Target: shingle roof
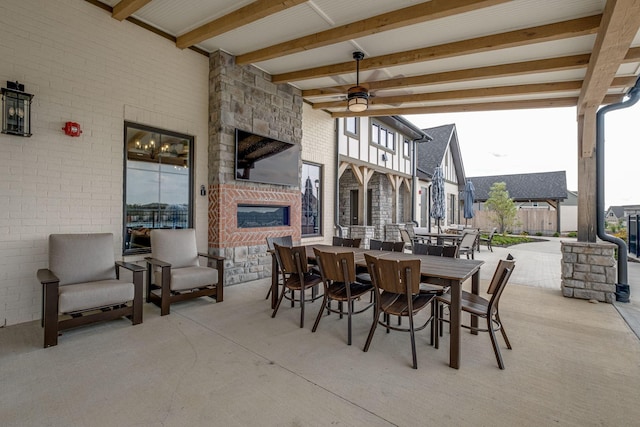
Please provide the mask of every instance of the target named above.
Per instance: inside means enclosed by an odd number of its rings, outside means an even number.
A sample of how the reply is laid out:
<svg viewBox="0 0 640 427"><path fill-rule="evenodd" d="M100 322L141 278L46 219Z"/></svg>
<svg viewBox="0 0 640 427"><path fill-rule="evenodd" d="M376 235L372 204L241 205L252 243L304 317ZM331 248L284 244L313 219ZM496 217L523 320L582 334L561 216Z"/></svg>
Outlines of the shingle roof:
<svg viewBox="0 0 640 427"><path fill-rule="evenodd" d="M468 177L467 180L471 181L474 185L476 196L476 201L484 201L488 199L491 186L497 182L505 182L510 197L516 201L567 199L566 171L557 171L555 172L548 172L521 174L488 176L474 177Z"/></svg>
<svg viewBox="0 0 640 427"><path fill-rule="evenodd" d="M615 215L618 218L622 218L624 217L625 207L623 206L610 206L608 211L612 211Z"/></svg>
<svg viewBox="0 0 640 427"><path fill-rule="evenodd" d="M419 178L429 180L432 178L435 168L441 164L452 135L455 128L455 124L449 124L422 130L434 139L434 140L417 144L417 164L416 162L417 175Z"/></svg>

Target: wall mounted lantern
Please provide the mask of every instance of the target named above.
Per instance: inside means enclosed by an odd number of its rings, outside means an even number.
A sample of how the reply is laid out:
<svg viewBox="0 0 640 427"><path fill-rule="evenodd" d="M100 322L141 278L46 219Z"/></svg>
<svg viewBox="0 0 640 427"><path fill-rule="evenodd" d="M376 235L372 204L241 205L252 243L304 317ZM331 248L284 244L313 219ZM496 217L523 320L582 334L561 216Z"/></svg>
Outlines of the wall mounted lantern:
<svg viewBox="0 0 640 427"><path fill-rule="evenodd" d="M17 82L13 82L7 81L7 88L1 88L2 98L2 133L26 137L30 137L32 135L30 130L31 124L30 118L31 114L30 108L33 95L24 92L24 85Z"/></svg>

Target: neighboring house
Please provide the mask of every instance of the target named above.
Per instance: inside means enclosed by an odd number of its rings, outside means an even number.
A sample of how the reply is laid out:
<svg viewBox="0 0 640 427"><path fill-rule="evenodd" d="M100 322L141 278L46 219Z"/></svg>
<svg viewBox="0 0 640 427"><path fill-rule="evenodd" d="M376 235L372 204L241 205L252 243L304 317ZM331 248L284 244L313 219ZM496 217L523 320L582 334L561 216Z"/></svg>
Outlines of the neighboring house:
<svg viewBox="0 0 640 427"><path fill-rule="evenodd" d="M577 231L578 218L578 195L576 191L567 190L567 198L561 202L560 217L560 231L564 233L573 231Z"/></svg>
<svg viewBox="0 0 640 427"><path fill-rule="evenodd" d="M428 142L417 144L416 173L419 180L419 187L420 199L419 206L420 218L419 222L421 227L431 227L437 223L430 216L432 202L431 193L431 181L436 167L441 166L445 180L446 210L446 217L440 223L441 227L464 222L462 211L460 207L460 193L464 190L465 182L465 176L456 128L455 124L449 124L422 130L434 139Z"/></svg>
<svg viewBox="0 0 640 427"><path fill-rule="evenodd" d="M387 117L351 117L338 120L338 156L339 204L337 218L340 226L350 228L352 236L356 229L366 228L366 237L384 239L386 224L411 222L415 206L412 194L414 171L413 153L415 142L429 138L426 133L400 116Z"/></svg>
<svg viewBox="0 0 640 427"><path fill-rule="evenodd" d="M505 182L509 195L519 208L518 222L511 232L521 232L549 234L562 231L560 210L561 202L567 198L566 171L560 171L549 172L473 177L468 178L474 185L476 192L475 197L477 214L474 220L474 226L482 228L488 228L492 226L487 215L482 213L487 210L483 203L489 198L490 188L494 183Z"/></svg>
<svg viewBox="0 0 640 427"><path fill-rule="evenodd" d="M610 206L607 210L605 214L605 222L613 224L618 224L621 220L625 220L630 215L636 215L640 214L640 205L621 205L619 206Z"/></svg>

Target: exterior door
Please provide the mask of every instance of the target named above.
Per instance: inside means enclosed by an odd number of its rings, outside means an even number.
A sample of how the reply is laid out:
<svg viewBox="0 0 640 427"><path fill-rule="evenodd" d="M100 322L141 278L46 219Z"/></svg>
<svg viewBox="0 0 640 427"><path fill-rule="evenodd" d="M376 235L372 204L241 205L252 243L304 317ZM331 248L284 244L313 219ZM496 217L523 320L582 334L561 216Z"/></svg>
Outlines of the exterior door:
<svg viewBox="0 0 640 427"><path fill-rule="evenodd" d="M358 190L350 190L350 225L358 225L359 221L358 212L359 208L358 204L359 198Z"/></svg>

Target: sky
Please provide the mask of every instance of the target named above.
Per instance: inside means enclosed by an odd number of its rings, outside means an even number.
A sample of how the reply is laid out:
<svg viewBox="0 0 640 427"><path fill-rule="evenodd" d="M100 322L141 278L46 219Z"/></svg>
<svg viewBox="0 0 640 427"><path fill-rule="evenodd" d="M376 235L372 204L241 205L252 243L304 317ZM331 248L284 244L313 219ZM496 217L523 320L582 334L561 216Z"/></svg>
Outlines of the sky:
<svg viewBox="0 0 640 427"><path fill-rule="evenodd" d="M557 171L566 171L568 190L578 190L578 161L576 107L501 111L486 112L414 115L404 117L422 129L452 123L456 125L466 177ZM605 208L614 205L640 204L640 192L637 188L637 172L640 167L640 102L629 108L610 112L605 115Z"/></svg>

